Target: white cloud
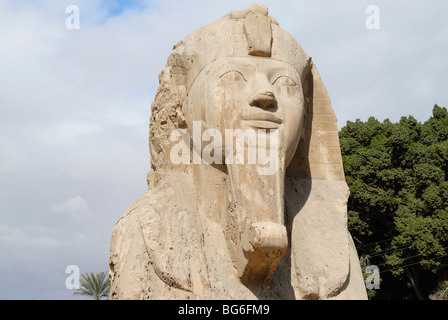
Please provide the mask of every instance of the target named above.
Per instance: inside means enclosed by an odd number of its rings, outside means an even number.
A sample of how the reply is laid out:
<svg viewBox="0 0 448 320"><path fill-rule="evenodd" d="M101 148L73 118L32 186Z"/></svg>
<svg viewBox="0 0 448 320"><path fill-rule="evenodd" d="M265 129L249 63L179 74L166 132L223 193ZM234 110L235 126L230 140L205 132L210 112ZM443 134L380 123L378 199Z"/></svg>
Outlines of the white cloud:
<svg viewBox="0 0 448 320"><path fill-rule="evenodd" d="M0 227L0 243L4 243L9 245L13 245L23 247L59 247L63 244L53 236L49 236L48 233L49 231L47 227L43 231L41 227L26 226L21 228L16 228L6 225L2 224Z"/></svg>
<svg viewBox="0 0 448 320"><path fill-rule="evenodd" d="M42 139L46 142L67 143L73 142L77 137L85 135L90 135L98 132L102 130L102 126L98 124L90 123L62 123L48 128L44 128L45 132Z"/></svg>
<svg viewBox="0 0 448 320"><path fill-rule="evenodd" d="M55 213L60 214L66 215L78 221L91 222L91 218L100 219L90 208L87 202L83 197L79 196L75 196L64 201L53 204L50 206L50 210Z"/></svg>
<svg viewBox="0 0 448 320"><path fill-rule="evenodd" d="M111 123L115 123L124 126L134 126L147 125L149 117L142 117L142 114L139 114L131 108L129 111L122 108L112 108L106 116Z"/></svg>
<svg viewBox="0 0 448 320"><path fill-rule="evenodd" d="M26 153L22 150L20 148L12 139L0 136L0 173L4 172L5 173L12 173L20 171L20 167L25 166L26 162Z"/></svg>

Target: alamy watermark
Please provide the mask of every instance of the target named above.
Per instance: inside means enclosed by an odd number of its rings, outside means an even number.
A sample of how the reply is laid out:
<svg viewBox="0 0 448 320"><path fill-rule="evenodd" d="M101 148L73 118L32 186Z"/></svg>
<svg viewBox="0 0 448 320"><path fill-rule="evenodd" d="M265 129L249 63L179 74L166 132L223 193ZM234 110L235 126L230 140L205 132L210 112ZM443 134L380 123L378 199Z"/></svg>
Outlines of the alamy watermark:
<svg viewBox="0 0 448 320"><path fill-rule="evenodd" d="M80 271L78 266L74 265L67 265L65 273L70 275L66 278L65 284L66 288L70 290L75 289L79 289L80 287Z"/></svg>
<svg viewBox="0 0 448 320"><path fill-rule="evenodd" d="M80 29L80 11L78 6L74 5L70 5L66 7L66 13L70 15L66 18L65 24L67 29L69 30Z"/></svg>
<svg viewBox="0 0 448 320"><path fill-rule="evenodd" d="M368 276L365 281L366 288L369 289L373 289L377 290L380 289L380 276L379 267L375 265L370 265L368 266L367 266L365 271Z"/></svg>
<svg viewBox="0 0 448 320"><path fill-rule="evenodd" d="M264 129L256 129L248 128L244 130L240 129L225 129L225 135L224 140L221 133L218 129L212 128L207 129L202 133L201 121L193 121L193 145L191 145L190 135L187 129L176 129L171 132L170 140L176 143L170 151L170 159L173 164L199 164L203 163L212 164L222 164L224 158L226 164L257 164L259 175L273 175L278 171L279 157L279 139L278 129L269 129L269 133ZM202 142L210 142L205 146L202 150ZM192 148L194 151L191 160L191 152Z"/></svg>
<svg viewBox="0 0 448 320"><path fill-rule="evenodd" d="M365 24L366 28L370 30L375 29L380 29L380 10L378 6L374 5L370 5L366 7L365 12L368 15L365 21Z"/></svg>

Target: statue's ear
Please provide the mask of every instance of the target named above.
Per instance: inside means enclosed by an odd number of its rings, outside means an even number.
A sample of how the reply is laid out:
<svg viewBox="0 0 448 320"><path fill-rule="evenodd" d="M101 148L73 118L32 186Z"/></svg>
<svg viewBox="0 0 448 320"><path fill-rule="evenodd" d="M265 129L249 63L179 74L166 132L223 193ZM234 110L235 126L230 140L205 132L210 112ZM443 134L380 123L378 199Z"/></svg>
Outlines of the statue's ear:
<svg viewBox="0 0 448 320"><path fill-rule="evenodd" d="M349 247L349 235L347 227L347 203L349 190L345 181L338 136L337 121L330 103L330 99L316 67L313 63L304 78L303 90L306 102L306 112L304 133L293 160L288 168L285 189L285 196L287 211L287 222L291 230L291 272L294 286L302 298L323 299L336 295L342 290L348 279L350 258Z"/></svg>

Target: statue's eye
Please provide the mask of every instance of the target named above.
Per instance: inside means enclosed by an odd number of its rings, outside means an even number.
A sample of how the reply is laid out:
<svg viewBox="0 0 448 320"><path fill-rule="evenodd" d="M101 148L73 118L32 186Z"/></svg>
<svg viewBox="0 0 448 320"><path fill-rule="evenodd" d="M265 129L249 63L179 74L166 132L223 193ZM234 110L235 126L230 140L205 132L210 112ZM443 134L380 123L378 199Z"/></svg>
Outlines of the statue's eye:
<svg viewBox="0 0 448 320"><path fill-rule="evenodd" d="M234 70L229 70L220 76L219 78L226 81L237 82L247 82L247 81L242 73L238 71Z"/></svg>
<svg viewBox="0 0 448 320"><path fill-rule="evenodd" d="M284 87L293 87L297 85L295 81L289 77L287 76L282 75L280 76L279 76L274 80L272 84L277 86Z"/></svg>

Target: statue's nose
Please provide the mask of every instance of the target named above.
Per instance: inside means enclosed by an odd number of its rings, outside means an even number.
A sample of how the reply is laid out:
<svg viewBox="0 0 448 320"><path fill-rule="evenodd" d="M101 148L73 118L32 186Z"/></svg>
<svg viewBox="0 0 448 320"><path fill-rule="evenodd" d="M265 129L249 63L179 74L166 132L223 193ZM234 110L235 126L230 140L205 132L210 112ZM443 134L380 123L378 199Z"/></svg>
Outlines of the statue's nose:
<svg viewBox="0 0 448 320"><path fill-rule="evenodd" d="M276 108L277 106L277 102L276 98L274 94L271 90L263 90L259 91L250 99L249 104L251 106L258 107L263 109L267 109Z"/></svg>

